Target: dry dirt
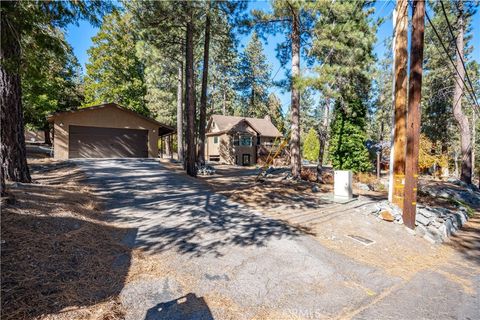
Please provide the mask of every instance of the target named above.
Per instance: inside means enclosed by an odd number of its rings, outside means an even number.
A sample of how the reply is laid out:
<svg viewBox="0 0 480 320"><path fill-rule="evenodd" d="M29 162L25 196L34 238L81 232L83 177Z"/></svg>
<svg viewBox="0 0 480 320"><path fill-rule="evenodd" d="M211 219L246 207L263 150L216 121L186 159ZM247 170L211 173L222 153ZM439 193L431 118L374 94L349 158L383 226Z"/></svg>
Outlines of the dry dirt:
<svg viewBox="0 0 480 320"><path fill-rule="evenodd" d="M201 178L214 190L229 197L235 201L245 204L269 216L279 219L306 230L325 246L350 257L360 262L384 269L387 273L407 279L424 269L436 269L440 266L451 264L459 265L479 271L480 243L480 212L477 211L475 215L462 231L442 245L435 245L411 234L404 226L380 220L372 215L368 208L377 201L386 199L386 193L354 189L354 195L358 196L356 200L345 204L332 203L330 196L332 185L319 185L319 192L312 192L312 183L284 181L278 178L268 179L261 183L255 182L255 169L226 166L216 166L217 174ZM365 245L347 236L354 235L373 240L373 244ZM437 199L424 198L431 206L434 202L442 206L450 205Z"/></svg>
<svg viewBox="0 0 480 320"><path fill-rule="evenodd" d="M74 165L66 163L55 163L48 159L29 160L33 180L32 184L8 183L9 199L7 205L2 198L1 233L2 248L1 253L1 299L2 319L122 319L123 313L116 297L126 281L131 253L119 242L125 231L108 223L103 219L101 205L93 190L81 183L83 175Z"/></svg>

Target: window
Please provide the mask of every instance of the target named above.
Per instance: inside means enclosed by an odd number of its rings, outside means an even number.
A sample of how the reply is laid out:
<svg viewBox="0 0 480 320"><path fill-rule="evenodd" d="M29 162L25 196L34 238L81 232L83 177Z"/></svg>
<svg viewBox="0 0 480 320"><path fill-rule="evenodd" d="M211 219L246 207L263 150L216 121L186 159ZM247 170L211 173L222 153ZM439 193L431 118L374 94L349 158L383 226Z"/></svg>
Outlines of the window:
<svg viewBox="0 0 480 320"><path fill-rule="evenodd" d="M261 143L261 141L260 136L257 136L257 145L260 145Z"/></svg>
<svg viewBox="0 0 480 320"><path fill-rule="evenodd" d="M218 144L218 136L215 136L213 139L214 144Z"/></svg>
<svg viewBox="0 0 480 320"><path fill-rule="evenodd" d="M240 141L242 146L251 146L252 144L252 138L249 136L241 136Z"/></svg>
<svg viewBox="0 0 480 320"><path fill-rule="evenodd" d="M239 146L239 138L238 136L234 136L233 138L233 142L234 146Z"/></svg>

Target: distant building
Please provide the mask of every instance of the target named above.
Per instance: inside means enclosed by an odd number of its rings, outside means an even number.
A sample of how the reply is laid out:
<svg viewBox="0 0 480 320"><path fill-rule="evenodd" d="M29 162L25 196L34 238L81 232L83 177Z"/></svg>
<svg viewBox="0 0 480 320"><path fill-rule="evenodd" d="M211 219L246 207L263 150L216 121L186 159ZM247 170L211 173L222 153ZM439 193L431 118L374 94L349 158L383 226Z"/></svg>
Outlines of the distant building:
<svg viewBox="0 0 480 320"><path fill-rule="evenodd" d="M221 163L243 165L249 165L257 163L258 158L272 147L277 138L277 142L283 136L273 124L268 115L264 119L217 115L213 115L208 122L206 133L206 137L205 158L209 161L216 161Z"/></svg>

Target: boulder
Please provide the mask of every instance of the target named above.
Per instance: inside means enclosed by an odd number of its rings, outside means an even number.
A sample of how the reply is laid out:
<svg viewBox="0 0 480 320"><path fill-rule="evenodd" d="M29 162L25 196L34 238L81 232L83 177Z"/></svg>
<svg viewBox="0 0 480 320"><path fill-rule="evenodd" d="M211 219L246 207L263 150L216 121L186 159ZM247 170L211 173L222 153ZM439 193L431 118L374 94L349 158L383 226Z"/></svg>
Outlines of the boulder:
<svg viewBox="0 0 480 320"><path fill-rule="evenodd" d="M392 222L395 220L394 216L389 211L385 210L384 210L380 212L380 216L383 220L387 221Z"/></svg>

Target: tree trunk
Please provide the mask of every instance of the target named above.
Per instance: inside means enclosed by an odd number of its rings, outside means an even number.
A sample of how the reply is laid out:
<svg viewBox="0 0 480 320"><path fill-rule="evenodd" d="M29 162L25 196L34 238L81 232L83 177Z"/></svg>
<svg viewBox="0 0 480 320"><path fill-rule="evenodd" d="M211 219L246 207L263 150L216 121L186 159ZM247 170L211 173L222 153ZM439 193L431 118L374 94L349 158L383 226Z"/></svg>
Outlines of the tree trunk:
<svg viewBox="0 0 480 320"><path fill-rule="evenodd" d="M291 105L291 126L290 149L290 156L292 177L297 180L300 176L301 168L300 143L300 94L295 84L300 74L300 41L299 18L296 12L292 12L292 31L291 35L292 45L292 70Z"/></svg>
<svg viewBox="0 0 480 320"><path fill-rule="evenodd" d="M195 159L196 150L195 139L195 114L196 116L195 104L194 61L193 34L194 32L193 15L191 7L190 9L186 30L186 51L185 49L186 57L185 76L186 85L185 109L187 114L186 129L186 145L187 149L186 168L187 174L194 177L196 176ZM187 6L191 6L188 3Z"/></svg>
<svg viewBox="0 0 480 320"><path fill-rule="evenodd" d="M47 123L46 127L44 129L44 143L51 146L52 145L51 136L51 129L50 124Z"/></svg>
<svg viewBox="0 0 480 320"><path fill-rule="evenodd" d="M198 150L198 160L201 165L205 165L205 140L206 120L207 98L208 73L209 59L210 32L210 15L207 13L205 28L204 50L203 63L202 86L201 91L200 112L199 127Z"/></svg>
<svg viewBox="0 0 480 320"><path fill-rule="evenodd" d="M183 103L182 99L183 95L183 65L181 62L178 67L177 84L177 153L179 162L184 162L184 152L183 131Z"/></svg>
<svg viewBox="0 0 480 320"><path fill-rule="evenodd" d="M4 173L3 166L0 166L0 195L1 197L6 196L6 187Z"/></svg>
<svg viewBox="0 0 480 320"><path fill-rule="evenodd" d="M472 179L476 174L476 169L475 162L476 154L475 150L476 142L476 121L477 123L476 116L476 111L474 110L472 110L472 144L471 142L472 148ZM477 177L480 179L480 176Z"/></svg>
<svg viewBox="0 0 480 320"><path fill-rule="evenodd" d="M328 129L329 121L329 102L327 102L325 109L325 113L324 115L323 122L319 127L318 133L319 139L319 150L317 168L317 181L322 182L323 182L322 176L323 166L324 153L325 153Z"/></svg>
<svg viewBox="0 0 480 320"><path fill-rule="evenodd" d="M472 154L471 135L469 123L467 116L464 113L462 109L462 97L464 89L464 83L465 71L462 63L464 47L464 43L463 6L463 0L459 0L458 5L459 14L458 23L458 33L456 41L457 47L459 52L457 52L457 66L458 74L455 75L457 79L454 90L453 109L453 113L460 130L460 139L462 160L460 180L468 184L472 184Z"/></svg>
<svg viewBox="0 0 480 320"><path fill-rule="evenodd" d="M226 115L226 94L225 89L224 87L223 94L223 103L222 107L223 115Z"/></svg>
<svg viewBox="0 0 480 320"><path fill-rule="evenodd" d="M20 33L17 27L14 19L10 19L7 13L1 14L1 37L0 60L0 84L1 96L0 101L1 107L1 164L3 168L4 178L8 180L23 182L32 182L26 160L26 150L24 132L24 125L21 96L20 61L21 52L20 43ZM16 6L17 2L6 2L1 6ZM14 8L6 11L14 12Z"/></svg>

